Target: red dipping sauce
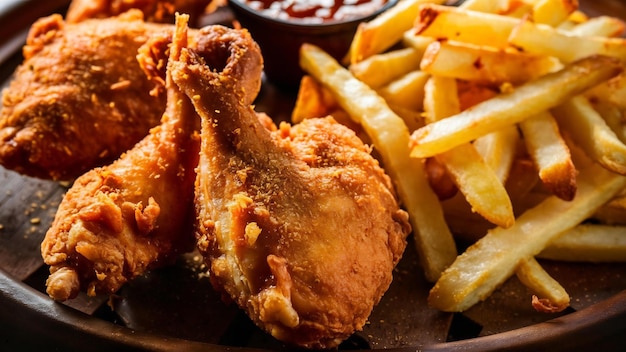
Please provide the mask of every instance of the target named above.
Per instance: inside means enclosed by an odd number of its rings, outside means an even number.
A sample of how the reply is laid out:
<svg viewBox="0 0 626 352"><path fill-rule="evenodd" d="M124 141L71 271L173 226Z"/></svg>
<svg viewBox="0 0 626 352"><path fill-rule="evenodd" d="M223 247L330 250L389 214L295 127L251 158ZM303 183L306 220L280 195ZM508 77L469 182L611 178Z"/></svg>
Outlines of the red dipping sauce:
<svg viewBox="0 0 626 352"><path fill-rule="evenodd" d="M267 16L287 21L294 21L306 23L329 23L358 18L372 14L384 6L388 0L245 0L244 2L251 8Z"/></svg>

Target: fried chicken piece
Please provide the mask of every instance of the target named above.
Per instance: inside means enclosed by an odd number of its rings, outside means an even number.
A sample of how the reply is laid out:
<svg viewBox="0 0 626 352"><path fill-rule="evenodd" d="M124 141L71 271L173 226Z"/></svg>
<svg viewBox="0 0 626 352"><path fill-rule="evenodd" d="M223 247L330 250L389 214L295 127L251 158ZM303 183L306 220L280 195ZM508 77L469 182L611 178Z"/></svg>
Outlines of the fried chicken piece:
<svg viewBox="0 0 626 352"><path fill-rule="evenodd" d="M286 343L312 348L330 348L336 346L356 330L360 330L392 280L392 272L406 247L406 237L410 230L407 213L400 209L389 178L370 153L370 149L350 130L331 118L309 119L293 127L283 122L276 131L269 131L259 122L250 103L241 97L247 92L239 84L260 74L261 57L257 46L246 30L224 30L219 38L211 42L215 46L204 51L185 49L171 67L173 80L189 96L202 119L200 159L196 184L196 200L198 248L206 258L213 284L240 305L256 324Z"/></svg>
<svg viewBox="0 0 626 352"><path fill-rule="evenodd" d="M162 117L162 123L151 130L149 134L134 147L110 165L94 169L79 177L61 202L52 225L46 234L41 246L42 255L46 264L50 265L50 275L47 281L47 292L53 299L61 301L73 298L82 289L91 295L114 293L126 282L151 268L166 264L182 252L191 250L194 246L193 225L193 206L195 171L198 160L199 144L198 128L199 119L187 97L167 77L166 81L167 93L167 107ZM176 59L185 40L172 44L170 51L171 58ZM148 42L163 47L163 38L156 38L156 44ZM146 58L151 62L160 62L159 58ZM177 37L186 38L186 33L180 33Z"/></svg>
<svg viewBox="0 0 626 352"><path fill-rule="evenodd" d="M190 15L190 24L193 26L197 24L197 20L205 11L211 0L72 0L66 14L66 21L73 23L80 22L90 18L105 18L119 15L131 9L138 9L142 11L146 20L150 22L173 23L176 12L183 13Z"/></svg>
<svg viewBox="0 0 626 352"><path fill-rule="evenodd" d="M136 57L138 48L153 34L167 31L171 36L172 25L151 24L144 22L140 11L134 10L118 17L99 20L90 20L77 24L65 23L58 14L40 19L32 25L24 50L24 61L16 70L11 84L3 93L0 117L0 163L7 168L30 176L58 180L74 179L91 168L109 163L144 137L152 127L158 124L165 107L165 95L150 95L154 85L139 66Z"/></svg>

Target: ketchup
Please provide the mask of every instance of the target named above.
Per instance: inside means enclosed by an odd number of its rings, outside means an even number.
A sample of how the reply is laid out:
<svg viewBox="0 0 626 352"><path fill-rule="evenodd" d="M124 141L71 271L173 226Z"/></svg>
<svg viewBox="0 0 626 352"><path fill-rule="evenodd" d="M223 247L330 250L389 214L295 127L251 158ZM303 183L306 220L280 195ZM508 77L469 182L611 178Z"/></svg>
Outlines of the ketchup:
<svg viewBox="0 0 626 352"><path fill-rule="evenodd" d="M253 9L261 12L266 15L284 20L295 20L300 22L313 23L333 22L354 19L372 14L386 4L388 0L245 0L246 4Z"/></svg>

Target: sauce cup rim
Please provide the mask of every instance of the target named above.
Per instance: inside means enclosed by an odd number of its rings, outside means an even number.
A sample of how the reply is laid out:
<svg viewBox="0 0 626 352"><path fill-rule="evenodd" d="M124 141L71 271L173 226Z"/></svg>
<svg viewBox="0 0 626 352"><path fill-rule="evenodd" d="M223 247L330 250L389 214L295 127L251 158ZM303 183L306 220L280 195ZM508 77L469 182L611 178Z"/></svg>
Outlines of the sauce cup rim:
<svg viewBox="0 0 626 352"><path fill-rule="evenodd" d="M296 31L310 32L313 29L318 29L322 31L327 30L331 31L339 27L354 25L358 25L358 23L368 19L371 19L379 15L395 5L400 0L387 0L385 4L373 12L344 20L339 20L327 21L319 23L313 23L302 21L291 21L270 16L253 9L246 4L244 0L228 0L229 5L237 12L244 12L248 15L265 24Z"/></svg>

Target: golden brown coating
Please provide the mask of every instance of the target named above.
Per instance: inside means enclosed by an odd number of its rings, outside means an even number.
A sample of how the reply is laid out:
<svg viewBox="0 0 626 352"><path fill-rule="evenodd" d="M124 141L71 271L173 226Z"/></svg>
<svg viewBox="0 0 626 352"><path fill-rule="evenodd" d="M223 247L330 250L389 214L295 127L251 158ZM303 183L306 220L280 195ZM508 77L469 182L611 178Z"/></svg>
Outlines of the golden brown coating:
<svg viewBox="0 0 626 352"><path fill-rule="evenodd" d="M351 131L331 118L311 119L294 126L282 124L274 131L269 130L258 120L241 83L250 81L259 75L262 61L258 48L247 31L224 30L219 39L212 41L214 47L199 51L187 48L171 67L173 79L190 98L202 118L201 149L196 186L196 209L198 220L198 247L207 260L214 285L224 291L246 311L255 323L283 342L312 348L330 348L336 346L356 330L360 330L391 282L393 269L403 253L410 228L407 213L399 208L390 180L370 153L370 149Z"/></svg>
<svg viewBox="0 0 626 352"><path fill-rule="evenodd" d="M91 18L105 18L119 15L131 9L138 9L142 11L146 20L150 22L173 23L176 12L188 14L190 17L190 22L192 26L196 24L198 19L205 11L211 0L72 0L68 9L66 16L66 21L73 23L79 22Z"/></svg>
<svg viewBox="0 0 626 352"><path fill-rule="evenodd" d="M73 179L91 168L111 162L145 136L150 128L158 124L165 107L165 95L154 96L149 94L154 85L146 76L136 60L137 51L150 35L172 29L172 25L160 25L143 22L142 13L136 10L114 18L84 21L78 24L65 23L58 14L40 19L31 28L24 51L24 62L17 68L10 86L3 93L0 120L0 165L27 175L58 180Z"/></svg>
<svg viewBox="0 0 626 352"><path fill-rule="evenodd" d="M47 281L47 292L53 299L62 301L72 298L82 289L91 295L114 293L127 281L141 274L148 269L166 264L182 252L193 249L193 203L195 172L198 158L199 138L197 131L199 119L189 100L168 78L166 82L167 92L167 106L160 125L152 129L149 134L134 147L110 165L94 169L79 177L62 200L52 225L42 242L41 249L45 263L49 265L51 274ZM178 57L180 45L186 45L186 32L176 35L185 39L170 48L171 57ZM155 42L163 45L161 37ZM151 58L150 61L157 62L162 60Z"/></svg>

